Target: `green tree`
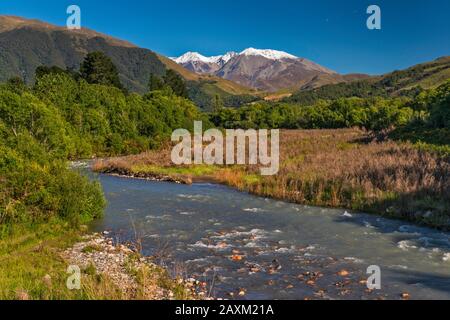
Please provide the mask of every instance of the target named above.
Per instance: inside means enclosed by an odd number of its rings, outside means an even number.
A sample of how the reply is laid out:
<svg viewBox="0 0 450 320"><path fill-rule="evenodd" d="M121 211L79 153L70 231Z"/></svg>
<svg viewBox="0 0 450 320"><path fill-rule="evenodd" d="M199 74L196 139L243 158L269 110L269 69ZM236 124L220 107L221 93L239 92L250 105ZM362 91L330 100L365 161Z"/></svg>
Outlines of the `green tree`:
<svg viewBox="0 0 450 320"><path fill-rule="evenodd" d="M36 68L35 73L35 78L38 80L44 76L50 74L64 74L68 73L67 71L57 66L50 66L52 67L44 66L40 66Z"/></svg>
<svg viewBox="0 0 450 320"><path fill-rule="evenodd" d="M110 58L101 52L91 52L85 58L81 65L80 70L81 77L91 84L99 84L116 87L122 90L124 89L120 81L119 74L117 69Z"/></svg>
<svg viewBox="0 0 450 320"><path fill-rule="evenodd" d="M149 91L153 91L162 90L164 87L164 82L162 78L152 73L150 76L149 83Z"/></svg>
<svg viewBox="0 0 450 320"><path fill-rule="evenodd" d="M21 77L13 77L9 79L8 79L6 83L7 87L12 91L16 92L17 93L21 93L28 90L28 89L24 81Z"/></svg>
<svg viewBox="0 0 450 320"><path fill-rule="evenodd" d="M168 69L165 74L163 78L164 83L172 89L174 94L178 96L187 98L188 97L188 93L187 88L185 82L181 76L176 72L174 70Z"/></svg>
<svg viewBox="0 0 450 320"><path fill-rule="evenodd" d="M216 94L213 99L213 112L217 112L223 108L224 106L223 100L221 99L220 95Z"/></svg>

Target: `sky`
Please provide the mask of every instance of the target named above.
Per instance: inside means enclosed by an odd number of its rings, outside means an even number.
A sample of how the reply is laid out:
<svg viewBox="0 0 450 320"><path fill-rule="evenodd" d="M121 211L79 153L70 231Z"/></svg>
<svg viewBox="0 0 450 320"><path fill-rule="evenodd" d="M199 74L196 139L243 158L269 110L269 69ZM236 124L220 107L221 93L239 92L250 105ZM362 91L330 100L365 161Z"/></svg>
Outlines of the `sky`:
<svg viewBox="0 0 450 320"><path fill-rule="evenodd" d="M450 54L450 0L444 0L247 0L210 1L204 0L70 0L0 0L0 13L38 19L62 26L66 24L67 17L66 10L69 5L76 4L81 8L82 26L129 41L141 47L147 48L167 56L178 56L188 51L196 51L206 55L218 55L230 51L239 52L249 47L281 50L316 62L340 73L357 73L380 74L404 68ZM369 30L365 24L369 16L366 12L369 5L378 5L381 10L382 30Z"/></svg>

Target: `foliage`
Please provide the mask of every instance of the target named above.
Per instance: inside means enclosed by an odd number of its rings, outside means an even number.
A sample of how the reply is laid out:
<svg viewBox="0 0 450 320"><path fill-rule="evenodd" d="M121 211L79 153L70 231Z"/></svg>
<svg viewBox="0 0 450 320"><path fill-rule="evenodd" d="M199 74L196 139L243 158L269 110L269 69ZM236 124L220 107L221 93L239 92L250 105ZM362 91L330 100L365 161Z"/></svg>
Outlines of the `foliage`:
<svg viewBox="0 0 450 320"><path fill-rule="evenodd" d="M450 80L444 84L437 88L428 90L421 93L411 104L414 111L414 119L405 126L396 129L391 135L393 138L421 143L421 142L429 144L445 146L450 146Z"/></svg>
<svg viewBox="0 0 450 320"><path fill-rule="evenodd" d="M164 83L161 77L158 76L154 74L152 74L150 75L149 86L149 91L153 91L162 90L164 87Z"/></svg>
<svg viewBox="0 0 450 320"><path fill-rule="evenodd" d="M163 91L169 94L174 94L180 97L188 98L188 90L185 82L181 75L172 69L168 69L163 77L160 77L154 74L150 74L149 87L149 92L156 91Z"/></svg>
<svg viewBox="0 0 450 320"><path fill-rule="evenodd" d="M71 73L55 69L42 70L33 89L27 88L22 82L14 80L0 86L0 225L8 225L18 223L46 222L54 218L59 218L75 226L97 217L101 215L105 204L101 189L98 184L67 168L66 159L89 158L93 156L103 156L136 153L158 146L163 142L167 141L174 129L183 128L192 129L194 120L207 120L190 101L169 92L154 91L144 96L136 94L126 94L117 87L98 84L91 84L83 79L77 79ZM102 76L98 79L109 79Z"/></svg>
<svg viewBox="0 0 450 320"><path fill-rule="evenodd" d="M331 101L325 101L321 100L310 106L304 106L296 104L280 103L257 103L237 109L223 109L211 114L211 121L217 126L228 128L266 128L309 129L327 128L331 129L357 127L361 127L377 131L408 123L413 113L412 109L407 106L407 99L392 99L374 98L370 99L352 98L344 98Z"/></svg>
<svg viewBox="0 0 450 320"><path fill-rule="evenodd" d="M417 65L407 69L390 73L382 76L345 83L326 85L312 90L304 91L299 91L284 101L306 105L310 105L316 103L319 99L332 100L340 98L358 97L362 98L400 96L404 96L412 98L416 97L424 89L431 89L440 85L446 81L450 76L450 57L444 57L431 62Z"/></svg>
<svg viewBox="0 0 450 320"><path fill-rule="evenodd" d="M173 91L174 94L178 96L187 98L188 97L188 93L186 85L182 77L176 72L174 70L168 69L163 77L163 81L165 85L169 86Z"/></svg>
<svg viewBox="0 0 450 320"><path fill-rule="evenodd" d="M211 121L217 126L225 128L273 128L296 129L332 129L358 127L377 132L392 128L397 128L392 136L403 140L422 141L430 143L450 144L450 80L438 87L423 91L413 99L405 97L389 98L376 97L366 98L353 97L349 98L341 98L330 100L317 100L314 104L305 106L301 104L281 102L277 103L262 102L250 104L238 109L221 109L210 114Z"/></svg>
<svg viewBox="0 0 450 320"><path fill-rule="evenodd" d="M198 107L205 111L214 111L215 107L216 99L217 95L223 102L224 107L240 107L244 105L259 100L256 96L249 94L232 94L221 88L219 83L215 80L207 80L203 79L198 81L188 81L187 84L190 99L195 102Z"/></svg>
<svg viewBox="0 0 450 320"><path fill-rule="evenodd" d="M91 84L98 84L117 87L115 88L124 89L120 81L118 71L116 67L113 63L111 59L102 52L96 51L97 52L92 52L87 55L80 67L80 71L81 77Z"/></svg>

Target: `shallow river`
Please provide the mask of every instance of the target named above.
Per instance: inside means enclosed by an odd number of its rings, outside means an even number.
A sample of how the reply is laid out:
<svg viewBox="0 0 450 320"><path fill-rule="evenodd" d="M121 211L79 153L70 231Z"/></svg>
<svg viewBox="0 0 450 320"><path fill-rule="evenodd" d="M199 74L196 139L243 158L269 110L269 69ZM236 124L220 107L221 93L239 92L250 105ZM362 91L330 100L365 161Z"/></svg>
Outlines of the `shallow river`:
<svg viewBox="0 0 450 320"><path fill-rule="evenodd" d="M119 241L133 241L141 238L144 255L152 256L174 273L206 282L211 293L215 297L243 299L384 299L396 299L408 296L412 299L450 299L450 234L365 214L350 214L344 211L309 207L256 197L220 185L196 184L190 186L114 177L101 175L100 179L108 201L108 207L104 218L93 225L95 231L109 230L113 238ZM381 268L381 290L368 291L363 279L367 279L367 268L374 264Z"/></svg>

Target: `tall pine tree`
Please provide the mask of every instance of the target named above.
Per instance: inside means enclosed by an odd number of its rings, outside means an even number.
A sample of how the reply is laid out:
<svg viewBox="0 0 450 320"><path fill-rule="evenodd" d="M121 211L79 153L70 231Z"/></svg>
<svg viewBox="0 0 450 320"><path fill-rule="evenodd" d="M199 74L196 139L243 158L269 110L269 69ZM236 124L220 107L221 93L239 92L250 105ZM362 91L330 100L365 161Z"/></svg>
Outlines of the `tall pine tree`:
<svg viewBox="0 0 450 320"><path fill-rule="evenodd" d="M161 89L163 89L165 85L161 77L158 76L152 73L150 76L149 83L149 91L163 90Z"/></svg>
<svg viewBox="0 0 450 320"><path fill-rule="evenodd" d="M118 71L116 67L113 63L111 59L102 52L90 52L86 57L81 65L80 70L81 77L89 83L94 84L99 84L111 86L114 86L124 91L124 89L120 81L119 75Z"/></svg>
<svg viewBox="0 0 450 320"><path fill-rule="evenodd" d="M163 78L164 84L169 86L170 87L171 87L175 95L182 97L188 98L188 92L184 81L182 77L176 72L170 69L169 68Z"/></svg>

